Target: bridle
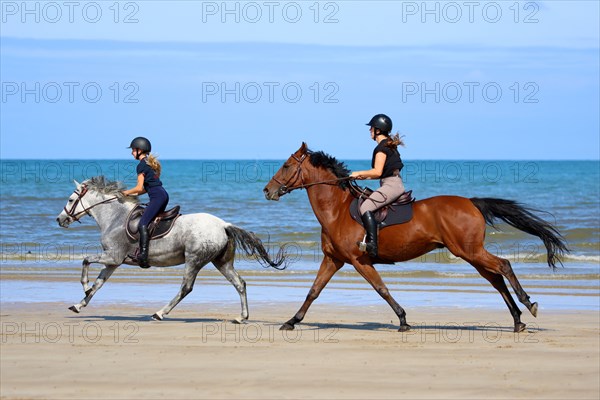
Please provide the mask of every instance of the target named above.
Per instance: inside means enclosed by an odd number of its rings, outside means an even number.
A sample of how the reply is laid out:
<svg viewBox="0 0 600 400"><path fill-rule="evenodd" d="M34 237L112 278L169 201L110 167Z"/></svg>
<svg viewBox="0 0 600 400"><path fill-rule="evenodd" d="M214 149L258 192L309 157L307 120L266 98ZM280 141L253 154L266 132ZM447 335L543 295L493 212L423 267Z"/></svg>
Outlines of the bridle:
<svg viewBox="0 0 600 400"><path fill-rule="evenodd" d="M87 207L83 205L82 199L88 192L88 187L85 185L81 185L81 193L76 188L74 193L77 194L77 198L74 202L69 209L65 205L64 210L68 217L69 217L74 221L81 223L79 219L85 214L91 216L89 210L97 206L114 200L118 198L118 195L112 198L106 199L100 202ZM83 210L76 213L75 211L80 202Z"/></svg>
<svg viewBox="0 0 600 400"><path fill-rule="evenodd" d="M302 173L302 164L307 157L307 153L305 153L299 158L294 154L290 155L297 163L296 171L292 176L286 183L280 182L277 178L273 177L273 180L280 185L277 193L281 196L291 192L297 189L304 189L311 186L315 185L326 184L332 184L337 183L341 181L355 179L351 177L345 177L328 180L321 181L305 184L303 180ZM299 177L301 184L294 186L288 186L290 183L295 182Z"/></svg>

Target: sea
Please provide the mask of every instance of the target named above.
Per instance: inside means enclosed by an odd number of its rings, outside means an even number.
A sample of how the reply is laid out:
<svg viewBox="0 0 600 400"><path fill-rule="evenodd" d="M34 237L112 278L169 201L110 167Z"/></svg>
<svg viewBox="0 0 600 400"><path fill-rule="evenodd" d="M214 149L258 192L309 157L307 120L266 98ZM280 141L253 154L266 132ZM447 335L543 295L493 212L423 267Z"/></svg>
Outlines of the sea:
<svg viewBox="0 0 600 400"><path fill-rule="evenodd" d="M501 223L487 229L486 248L494 254L508 259L526 291L543 308L600 310L600 161L474 160L406 160L402 173L404 184L417 200L439 195L457 195L467 197L492 197L516 200L537 210L537 214L557 227L571 251L561 259L563 265L554 270L547 266L544 246L539 239ZM136 180L134 160L0 160L0 302L63 302L68 305L81 300L80 270L83 257L101 252L100 232L94 220L87 216L67 229L59 227L56 220L78 182L100 175L132 187ZM235 267L247 282L249 303L303 302L322 259L320 247L320 229L305 192L298 190L284 196L278 202L265 200L262 190L285 160L162 160L163 170L161 178L170 196L170 206L180 205L182 213L209 213L257 234L274 256L280 245L287 245L290 263L285 271L264 268L250 257L238 253ZM403 307L505 307L500 295L466 262L441 249L412 260L391 265L375 265L393 295ZM92 303L167 303L179 289L183 267L141 269L123 265L95 297ZM370 306L384 302L349 264L336 274L317 302ZM210 264L200 272L194 291L184 301L189 303L240 302L237 292ZM370 160L340 160L351 170L368 169ZM89 274L91 283L102 266L93 264ZM363 185L376 189L378 181L361 181Z"/></svg>

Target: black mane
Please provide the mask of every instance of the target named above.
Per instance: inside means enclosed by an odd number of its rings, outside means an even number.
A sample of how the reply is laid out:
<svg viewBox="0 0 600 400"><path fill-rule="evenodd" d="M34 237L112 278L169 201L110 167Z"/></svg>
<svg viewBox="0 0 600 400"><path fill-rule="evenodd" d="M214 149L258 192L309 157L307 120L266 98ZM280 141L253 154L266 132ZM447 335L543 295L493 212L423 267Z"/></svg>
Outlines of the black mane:
<svg viewBox="0 0 600 400"><path fill-rule="evenodd" d="M316 167L321 167L327 169L333 173L337 178L346 178L350 175L350 171L344 163L339 161L334 157L327 154L322 151L314 152L309 150L309 159L312 165ZM348 180L340 181L340 186L343 188L347 188Z"/></svg>

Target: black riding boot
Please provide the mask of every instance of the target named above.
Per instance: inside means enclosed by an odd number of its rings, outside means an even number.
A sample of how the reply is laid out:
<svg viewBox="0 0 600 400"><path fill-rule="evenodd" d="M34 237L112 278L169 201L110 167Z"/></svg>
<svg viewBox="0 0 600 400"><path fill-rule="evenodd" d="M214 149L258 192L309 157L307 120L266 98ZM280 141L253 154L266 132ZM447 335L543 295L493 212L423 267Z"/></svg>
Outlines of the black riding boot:
<svg viewBox="0 0 600 400"><path fill-rule="evenodd" d="M377 232L377 222L374 217L373 212L368 211L361 215L361 218L367 234L366 237L366 252L372 257L377 257L378 253Z"/></svg>
<svg viewBox="0 0 600 400"><path fill-rule="evenodd" d="M148 254L149 242L148 225L142 225L138 227L139 231L139 253L137 257L137 260L141 268L149 268L150 266L148 263Z"/></svg>

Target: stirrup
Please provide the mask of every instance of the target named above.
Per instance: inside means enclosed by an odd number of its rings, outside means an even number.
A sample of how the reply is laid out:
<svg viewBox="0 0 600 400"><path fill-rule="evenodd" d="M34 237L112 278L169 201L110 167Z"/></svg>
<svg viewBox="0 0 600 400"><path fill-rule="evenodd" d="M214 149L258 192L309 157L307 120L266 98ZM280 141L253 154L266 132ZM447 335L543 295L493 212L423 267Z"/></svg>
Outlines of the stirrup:
<svg viewBox="0 0 600 400"><path fill-rule="evenodd" d="M357 242L357 245L360 251L365 252L367 251L367 244L366 239L367 235L366 234L363 238L362 242Z"/></svg>
<svg viewBox="0 0 600 400"><path fill-rule="evenodd" d="M139 267L144 268L142 269L147 269L151 267L149 264L147 258L146 260L142 260L138 258L137 260Z"/></svg>
<svg viewBox="0 0 600 400"><path fill-rule="evenodd" d="M378 247L375 243L371 242L366 242L366 235L365 235L362 242L358 242L356 243L360 251L361 251L370 255L368 256L375 257L373 258L378 257ZM371 246L371 248L368 247Z"/></svg>
<svg viewBox="0 0 600 400"><path fill-rule="evenodd" d="M138 266L144 269L147 269L151 267L148 262L148 260L146 257L145 263L142 263L143 259L142 261L140 258L141 251L139 247L137 247L133 255L129 254L128 255L132 260L138 264Z"/></svg>

